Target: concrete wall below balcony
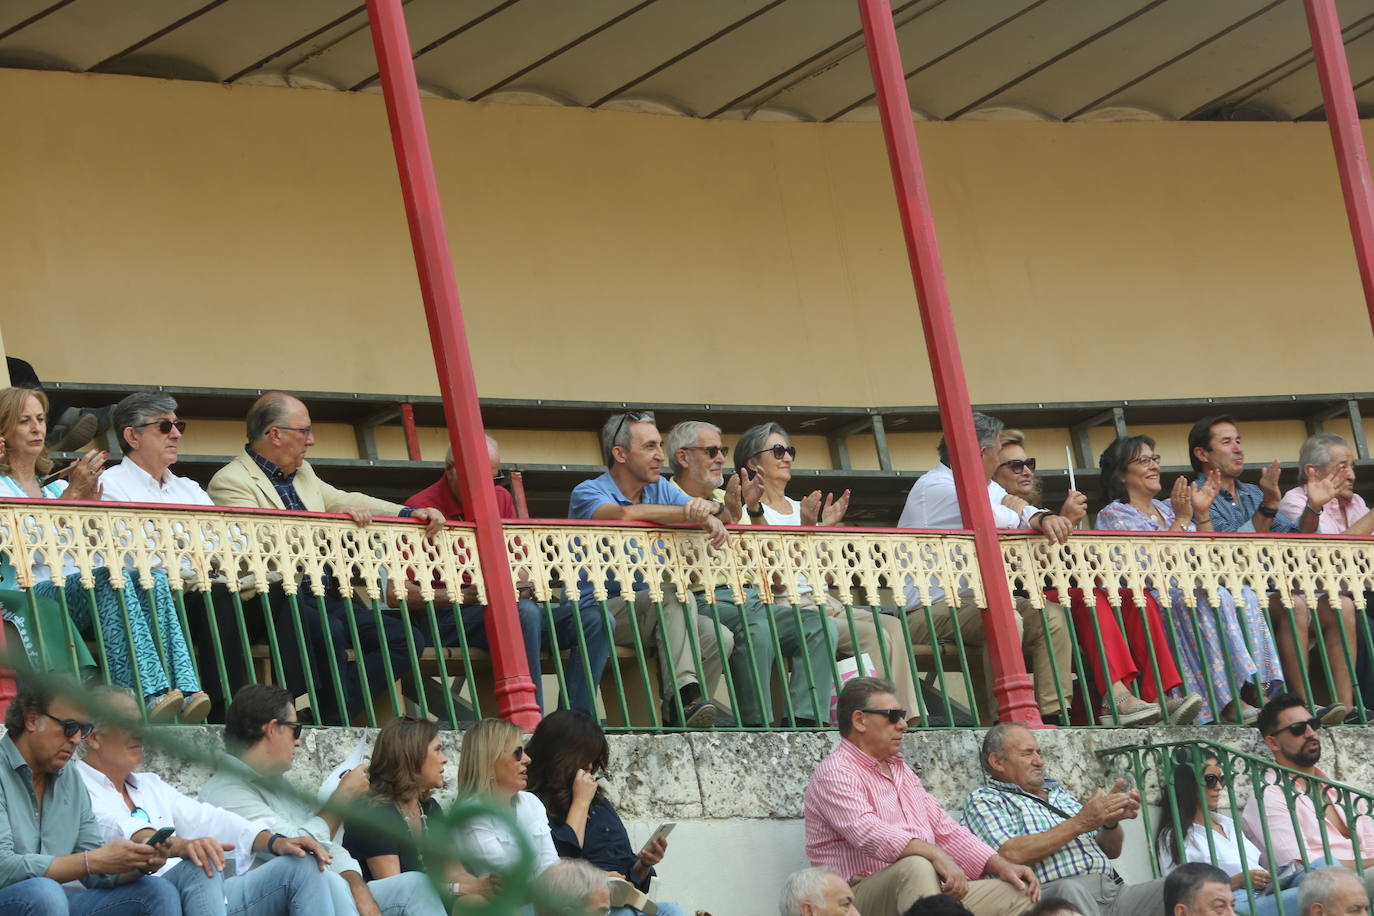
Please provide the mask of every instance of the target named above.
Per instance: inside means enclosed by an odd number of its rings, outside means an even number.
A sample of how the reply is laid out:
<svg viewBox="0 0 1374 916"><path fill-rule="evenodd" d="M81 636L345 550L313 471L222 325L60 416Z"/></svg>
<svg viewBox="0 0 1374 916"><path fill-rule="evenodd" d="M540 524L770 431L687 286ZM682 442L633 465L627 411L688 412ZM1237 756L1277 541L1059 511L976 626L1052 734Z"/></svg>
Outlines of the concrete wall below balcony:
<svg viewBox="0 0 1374 916"><path fill-rule="evenodd" d="M678 821L654 896L722 916L773 916L779 885L790 871L805 865L802 795L813 768L838 742L836 733L702 733L673 735L613 735L609 788L635 844L643 843L661 821ZM1107 773L1095 751L1112 747L1201 737L1246 752L1266 754L1254 730L1216 727L1195 729L1075 730L1042 732L1038 735L1048 771L1081 798L1107 783ZM984 731L912 732L903 747L929 790L956 816L968 792L979 783L977 759ZM1325 733L1322 766L1333 777L1363 788L1374 787L1374 728L1345 728ZM312 729L305 732L291 780L310 792L362 737L373 738L369 729ZM210 773L206 766L179 762L162 753L150 753L148 765L181 789L194 795ZM1116 867L1131 882L1149 878L1149 862L1142 830L1136 822ZM177 734L207 758L219 752L218 728L177 728ZM449 761L446 777L452 785L462 733L444 732ZM1147 786L1147 803L1158 804L1158 786ZM440 794L441 802L451 802L452 790Z"/></svg>

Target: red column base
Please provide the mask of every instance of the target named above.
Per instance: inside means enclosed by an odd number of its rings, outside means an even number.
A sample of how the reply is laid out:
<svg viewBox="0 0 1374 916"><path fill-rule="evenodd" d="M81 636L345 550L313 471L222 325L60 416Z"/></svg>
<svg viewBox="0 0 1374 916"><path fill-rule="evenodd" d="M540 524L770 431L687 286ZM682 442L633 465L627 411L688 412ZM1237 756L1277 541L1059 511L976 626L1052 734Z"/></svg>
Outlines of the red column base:
<svg viewBox="0 0 1374 916"><path fill-rule="evenodd" d="M1039 709L1034 697L1033 680L1029 674L1011 674L997 677L994 681L993 692L998 704L998 722L1018 722L1032 728L1053 728L1054 726L1044 724L1041 718Z"/></svg>
<svg viewBox="0 0 1374 916"><path fill-rule="evenodd" d="M498 677L494 689L494 693L498 701L498 706L502 711L502 717L516 725L527 733L532 732L542 719L542 711L535 701L535 691L533 682L530 677L521 674L507 677Z"/></svg>

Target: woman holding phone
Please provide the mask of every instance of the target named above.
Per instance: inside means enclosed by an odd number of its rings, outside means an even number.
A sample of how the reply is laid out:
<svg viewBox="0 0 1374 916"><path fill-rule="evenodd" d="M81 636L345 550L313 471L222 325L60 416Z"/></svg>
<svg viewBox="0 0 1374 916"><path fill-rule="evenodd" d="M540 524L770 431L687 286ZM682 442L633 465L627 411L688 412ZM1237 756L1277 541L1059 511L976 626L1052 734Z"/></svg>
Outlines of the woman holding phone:
<svg viewBox="0 0 1374 916"><path fill-rule="evenodd" d="M634 916L638 912L634 905L649 888L649 883L667 850L667 838L660 830L643 849L636 852L622 821L597 779L604 774L609 761L609 744L597 721L582 711L565 709L553 712L542 720L529 740L529 790L543 802L557 855L564 858L585 859L612 877L612 916ZM685 916L681 907L674 903L656 902L657 912L666 916Z"/></svg>

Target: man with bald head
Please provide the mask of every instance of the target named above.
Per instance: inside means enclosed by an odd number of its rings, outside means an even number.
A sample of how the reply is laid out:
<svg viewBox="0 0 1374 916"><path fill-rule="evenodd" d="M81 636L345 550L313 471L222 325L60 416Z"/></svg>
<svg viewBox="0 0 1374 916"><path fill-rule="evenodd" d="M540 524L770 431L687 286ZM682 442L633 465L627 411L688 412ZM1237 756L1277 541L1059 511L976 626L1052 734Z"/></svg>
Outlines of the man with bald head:
<svg viewBox="0 0 1374 916"><path fill-rule="evenodd" d="M214 475L207 490L215 505L348 514L360 528L369 524L374 516L412 517L425 523L431 536L442 530L444 516L433 508L413 509L358 493L339 490L320 480L305 457L314 440L307 405L287 393L266 392L251 406L246 419L248 442L243 452ZM345 708L339 709L331 676L326 672L315 673L313 680L320 709L313 711L316 724L347 724L363 711L370 697L364 696L356 660L348 660L352 627L356 627L369 688L379 692L391 682L383 659L389 655L392 675L405 682L410 671L405 624L341 596L335 576L326 574L324 603L328 619L329 639L335 650ZM305 664L296 646L314 646L313 664L321 667L326 655L317 651L326 641L320 615L307 606L295 615L280 584L273 584L268 593L287 684L297 696L307 691ZM426 643L420 628L411 628L417 653ZM231 691L241 684L242 671L231 673ZM293 621L299 618L305 632L296 634ZM299 593L309 597L311 591L304 581Z"/></svg>
<svg viewBox="0 0 1374 916"><path fill-rule="evenodd" d="M518 590L517 611L520 619L527 660L539 707L543 709L543 682L540 653L542 648L570 651L567 662L562 663L567 689L566 704L596 717L595 695L609 657L610 641L602 617L595 608L577 608L565 598L551 602L552 627L544 607L535 601L533 585L522 575ZM406 501L408 507L432 507L453 520L465 520L452 447L446 452L444 476ZM489 642L485 625L487 607L478 603L475 588L463 583L460 601L462 628L468 645L488 649ZM502 519L516 518L513 496L500 484L500 454L498 442L488 434L486 438L494 495ZM443 646L454 647L462 644L458 623L450 612L438 619L439 638ZM444 583L436 583L436 605L445 600L452 603ZM423 610L416 586L412 582L409 597L412 608ZM457 672L455 683L461 687L462 671ZM580 622L574 619L574 610L579 610Z"/></svg>

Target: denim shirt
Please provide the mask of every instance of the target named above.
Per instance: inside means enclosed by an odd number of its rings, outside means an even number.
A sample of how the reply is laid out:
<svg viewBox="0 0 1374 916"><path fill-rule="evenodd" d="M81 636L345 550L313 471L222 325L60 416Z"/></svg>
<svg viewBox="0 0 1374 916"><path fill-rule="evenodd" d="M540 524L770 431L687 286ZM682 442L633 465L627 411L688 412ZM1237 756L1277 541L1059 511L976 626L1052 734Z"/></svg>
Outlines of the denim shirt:
<svg viewBox="0 0 1374 916"><path fill-rule="evenodd" d="M55 857L97 849L105 843L93 813L87 790L74 765L66 766L48 777L41 814L33 789L32 770L8 734L0 739L0 887L6 887L29 878L44 876ZM91 875L80 880L87 888L106 888L115 886L117 875Z"/></svg>
<svg viewBox="0 0 1374 916"><path fill-rule="evenodd" d="M1253 531L1252 519L1256 511L1263 501L1262 490L1254 484L1237 481L1235 498L1223 487L1210 509L1215 532ZM1280 513L1273 520L1269 530L1273 533L1292 533L1298 530L1297 523ZM1199 476L1197 482L1200 487L1206 482L1205 476Z"/></svg>

